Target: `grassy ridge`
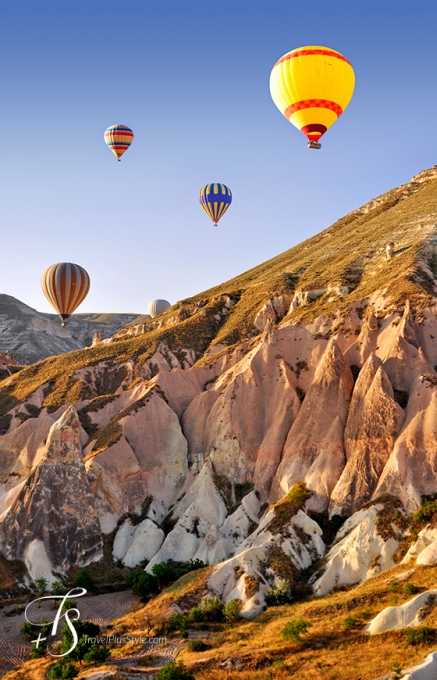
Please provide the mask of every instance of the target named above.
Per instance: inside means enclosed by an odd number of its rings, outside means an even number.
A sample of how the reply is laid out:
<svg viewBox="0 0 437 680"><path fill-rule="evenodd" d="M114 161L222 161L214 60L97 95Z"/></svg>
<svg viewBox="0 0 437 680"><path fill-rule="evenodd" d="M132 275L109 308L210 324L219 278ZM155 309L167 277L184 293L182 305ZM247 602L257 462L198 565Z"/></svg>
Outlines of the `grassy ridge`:
<svg viewBox="0 0 437 680"><path fill-rule="evenodd" d="M16 405L25 400L41 385L46 385L45 405L53 412L63 404L114 392L121 380L96 391L84 380L78 380L73 376L77 370L107 362L105 371L117 372L119 365L131 360L134 364L134 378L138 377L141 365L151 357L163 340L174 353L192 350L199 359L209 346L221 343L231 345L256 333L253 324L256 313L269 298L296 290L321 289L348 286L350 293L341 299L330 290L309 305L293 310L288 318L307 323L322 314L328 314L384 288L396 308L409 298L414 310L428 305L433 286L416 264L422 258L437 216L437 173L432 169L419 174L423 182L416 180L388 192L365 207L349 214L324 231L270 260L226 282L175 305L161 317L168 320L180 306L188 306L195 313L184 321L108 345L100 345L51 358L29 367L0 383L0 418ZM236 302L223 321L219 322L213 317L223 308L224 296L231 296ZM388 241L394 241L396 256L387 263L384 250Z"/></svg>

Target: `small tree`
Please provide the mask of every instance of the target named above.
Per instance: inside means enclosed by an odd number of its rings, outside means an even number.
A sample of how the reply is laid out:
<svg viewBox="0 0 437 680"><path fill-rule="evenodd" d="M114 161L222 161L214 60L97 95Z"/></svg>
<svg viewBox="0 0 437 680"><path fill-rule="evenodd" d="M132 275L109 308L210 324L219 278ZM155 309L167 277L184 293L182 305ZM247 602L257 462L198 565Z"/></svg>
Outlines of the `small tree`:
<svg viewBox="0 0 437 680"><path fill-rule="evenodd" d="M52 584L51 588L51 592L55 595L62 595L64 592L64 585L59 581L54 581Z"/></svg>
<svg viewBox="0 0 437 680"><path fill-rule="evenodd" d="M285 625L281 632L282 637L286 640L294 643L298 643L302 641L301 636L307 633L308 629L313 625L310 622L305 620L301 617L297 619L293 619Z"/></svg>
<svg viewBox="0 0 437 680"><path fill-rule="evenodd" d="M88 592L94 591L95 586L94 581L89 571L85 569L79 570L74 579L74 586L84 588Z"/></svg>
<svg viewBox="0 0 437 680"><path fill-rule="evenodd" d="M48 585L48 580L44 578L40 578L35 580L35 586L39 594L43 594L46 592Z"/></svg>
<svg viewBox="0 0 437 680"><path fill-rule="evenodd" d="M159 583L157 578L153 575L141 570L142 571L134 571L128 574L126 581L127 586L131 589L133 594L139 596L144 602L152 594L157 594L159 591Z"/></svg>
<svg viewBox="0 0 437 680"><path fill-rule="evenodd" d="M178 662L171 662L165 665L160 671L156 677L156 680L196 680L194 675L186 668L182 661Z"/></svg>

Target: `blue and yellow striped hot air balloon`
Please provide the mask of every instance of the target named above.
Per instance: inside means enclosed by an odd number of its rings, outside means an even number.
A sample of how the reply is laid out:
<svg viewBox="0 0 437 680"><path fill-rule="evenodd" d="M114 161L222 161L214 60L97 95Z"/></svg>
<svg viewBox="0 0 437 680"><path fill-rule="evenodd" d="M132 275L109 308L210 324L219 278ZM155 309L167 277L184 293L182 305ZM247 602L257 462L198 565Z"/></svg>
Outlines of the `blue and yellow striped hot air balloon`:
<svg viewBox="0 0 437 680"><path fill-rule="evenodd" d="M202 188L199 194L199 201L201 206L216 226L218 222L230 206L232 201L232 194L230 189L223 184L219 183L211 183Z"/></svg>
<svg viewBox="0 0 437 680"><path fill-rule="evenodd" d="M121 157L130 146L134 137L134 133L129 127L119 124L121 125L115 125L108 127L104 134L104 138L107 145L116 157L119 162Z"/></svg>

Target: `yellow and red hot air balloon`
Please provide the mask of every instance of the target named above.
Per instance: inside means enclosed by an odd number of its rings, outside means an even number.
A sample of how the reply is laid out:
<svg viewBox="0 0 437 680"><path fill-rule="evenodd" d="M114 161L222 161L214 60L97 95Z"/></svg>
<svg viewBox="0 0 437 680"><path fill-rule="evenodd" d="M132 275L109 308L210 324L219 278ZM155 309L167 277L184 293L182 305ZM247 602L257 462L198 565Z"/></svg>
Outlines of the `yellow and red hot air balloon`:
<svg viewBox="0 0 437 680"><path fill-rule="evenodd" d="M345 110L352 97L355 84L354 70L348 60L340 53L324 46L308 46L295 49L284 55L273 67L270 77L270 90L273 101L286 118L306 136L309 148L320 148L319 140Z"/></svg>
<svg viewBox="0 0 437 680"><path fill-rule="evenodd" d="M42 276L41 283L43 293L59 315L62 321L62 326L66 326L66 321L86 297L90 287L90 279L88 273L79 265L71 263L60 263L52 265L46 269Z"/></svg>
<svg viewBox="0 0 437 680"><path fill-rule="evenodd" d="M133 131L127 126L119 124L108 127L104 134L104 138L107 145L114 154L119 162L122 156L130 146L134 137Z"/></svg>

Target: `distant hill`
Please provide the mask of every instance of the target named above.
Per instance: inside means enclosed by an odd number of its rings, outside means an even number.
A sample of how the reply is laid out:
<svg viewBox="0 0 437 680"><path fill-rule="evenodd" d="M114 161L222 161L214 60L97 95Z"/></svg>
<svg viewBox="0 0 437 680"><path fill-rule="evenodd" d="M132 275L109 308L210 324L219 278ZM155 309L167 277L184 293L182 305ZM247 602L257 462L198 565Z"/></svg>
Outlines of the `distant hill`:
<svg viewBox="0 0 437 680"><path fill-rule="evenodd" d="M83 348L91 345L94 333L100 332L103 338L109 337L137 318L139 314L77 314L68 321L67 327L61 327L58 316L54 314L47 314L39 312L11 296L4 294L0 294L0 352L10 349L18 363L24 365L31 364L51 356Z"/></svg>

